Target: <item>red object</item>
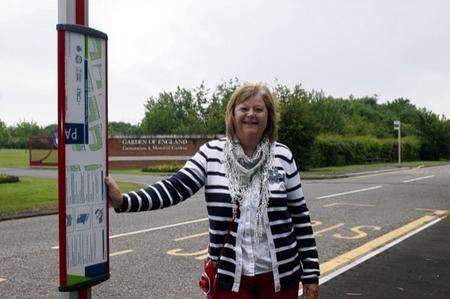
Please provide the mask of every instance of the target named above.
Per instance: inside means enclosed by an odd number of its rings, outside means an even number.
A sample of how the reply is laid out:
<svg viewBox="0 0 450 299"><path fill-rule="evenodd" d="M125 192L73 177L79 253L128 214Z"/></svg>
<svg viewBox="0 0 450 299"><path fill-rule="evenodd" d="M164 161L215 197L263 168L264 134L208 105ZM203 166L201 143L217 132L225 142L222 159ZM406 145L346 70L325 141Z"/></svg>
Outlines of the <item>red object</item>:
<svg viewBox="0 0 450 299"><path fill-rule="evenodd" d="M207 296L207 299L249 299L253 298L270 299L289 299L298 298L299 283L291 288L286 290L281 291L274 293L274 281L273 276L271 272L251 276L242 276L240 285L239 292L235 292L224 290L217 288L214 293Z"/></svg>
<svg viewBox="0 0 450 299"><path fill-rule="evenodd" d="M216 264L211 259L207 259L204 263L204 271L201 277L199 282L199 286L206 295L212 294L216 288L216 281L217 271Z"/></svg>
<svg viewBox="0 0 450 299"><path fill-rule="evenodd" d="M75 10L76 14L75 15L75 21L77 25L80 25L85 26L85 0L76 0L75 6Z"/></svg>
<svg viewBox="0 0 450 299"><path fill-rule="evenodd" d="M88 289L84 288L85 289L81 289L77 291L78 295L78 299L87 299L88 297Z"/></svg>
<svg viewBox="0 0 450 299"><path fill-rule="evenodd" d="M109 137L108 128L108 43L109 42L105 41L105 137L106 157L105 172L106 170L105 176L109 176L109 165L108 167L109 162L108 135ZM108 189L105 183L103 182L105 187L106 197L106 234L109 239L109 208ZM109 244L109 240L107 240L107 272L110 272Z"/></svg>
<svg viewBox="0 0 450 299"><path fill-rule="evenodd" d="M58 34L58 49L57 53L58 67L58 140L58 165L59 169L58 174L58 189L59 211L59 240L65 240L66 236L66 193L65 186L66 182L65 173L65 138L64 134L65 120L65 47L65 31L59 29ZM60 286L67 286L66 247L66 242L60 242L59 254L60 276Z"/></svg>

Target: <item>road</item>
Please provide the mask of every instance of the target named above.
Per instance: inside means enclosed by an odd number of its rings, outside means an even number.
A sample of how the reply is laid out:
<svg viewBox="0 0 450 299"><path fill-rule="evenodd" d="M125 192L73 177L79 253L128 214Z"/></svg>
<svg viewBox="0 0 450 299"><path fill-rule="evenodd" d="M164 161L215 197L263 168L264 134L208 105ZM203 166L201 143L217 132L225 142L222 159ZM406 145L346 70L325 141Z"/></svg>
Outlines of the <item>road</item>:
<svg viewBox="0 0 450 299"><path fill-rule="evenodd" d="M450 208L450 165L437 167L421 168L332 180L304 180L303 186L316 236L323 277L329 279L335 271L347 263L364 255L446 214ZM125 297L142 298L203 298L197 284L208 241L206 211L203 199L203 190L179 206L157 211L132 214L116 214L111 210L110 227L111 279L92 289L93 297L121 298ZM21 297L39 297L54 298L59 296L57 289L58 281L57 216L53 215L0 222L0 298ZM123 175L115 175L120 181ZM151 177L142 178L151 181Z"/></svg>

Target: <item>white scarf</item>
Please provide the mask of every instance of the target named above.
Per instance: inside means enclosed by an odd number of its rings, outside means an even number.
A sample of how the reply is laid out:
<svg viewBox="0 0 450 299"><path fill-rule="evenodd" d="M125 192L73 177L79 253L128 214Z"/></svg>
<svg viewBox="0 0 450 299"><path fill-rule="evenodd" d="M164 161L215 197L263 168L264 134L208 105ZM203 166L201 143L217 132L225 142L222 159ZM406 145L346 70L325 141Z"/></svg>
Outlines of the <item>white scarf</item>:
<svg viewBox="0 0 450 299"><path fill-rule="evenodd" d="M224 147L224 158L225 172L226 176L229 181L229 190L233 205L233 217L236 213L236 203L240 204L244 201L251 199L251 187L253 180L260 180L260 200L257 209L257 216L256 239L258 243L264 228L265 215L267 212L267 208L270 195L269 184L269 171L273 166L274 155L272 146L267 138L262 138L251 158L246 156L237 138L233 138L230 142L228 138Z"/></svg>

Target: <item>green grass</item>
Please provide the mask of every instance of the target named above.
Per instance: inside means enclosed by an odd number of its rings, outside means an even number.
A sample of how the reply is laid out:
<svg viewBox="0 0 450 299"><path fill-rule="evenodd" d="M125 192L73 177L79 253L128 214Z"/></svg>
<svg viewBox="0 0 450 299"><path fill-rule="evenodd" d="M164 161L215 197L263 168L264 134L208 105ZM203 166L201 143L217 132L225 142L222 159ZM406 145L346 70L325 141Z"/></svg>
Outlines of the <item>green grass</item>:
<svg viewBox="0 0 450 299"><path fill-rule="evenodd" d="M0 184L0 215L13 214L25 212L52 210L56 209L57 205L57 181L53 179L47 179L29 178L21 177L19 182L15 183L10 183ZM141 184L118 182L119 186L122 192L139 189L143 186Z"/></svg>
<svg viewBox="0 0 450 299"><path fill-rule="evenodd" d="M122 174L132 174L139 175L158 176L169 176L174 173L172 172L146 172L139 168L133 168L129 169L109 169L109 172L115 174L113 173Z"/></svg>
<svg viewBox="0 0 450 299"><path fill-rule="evenodd" d="M29 149L0 149L0 167L23 168L29 167ZM36 149L38 150L33 150L33 160L38 160L43 158L49 154L49 150L42 150ZM52 151L45 161L54 163L57 162L57 150L52 150ZM55 167L53 166L47 166L50 167Z"/></svg>
<svg viewBox="0 0 450 299"><path fill-rule="evenodd" d="M7 167L22 168L29 167L29 154L28 149L0 149L0 167Z"/></svg>

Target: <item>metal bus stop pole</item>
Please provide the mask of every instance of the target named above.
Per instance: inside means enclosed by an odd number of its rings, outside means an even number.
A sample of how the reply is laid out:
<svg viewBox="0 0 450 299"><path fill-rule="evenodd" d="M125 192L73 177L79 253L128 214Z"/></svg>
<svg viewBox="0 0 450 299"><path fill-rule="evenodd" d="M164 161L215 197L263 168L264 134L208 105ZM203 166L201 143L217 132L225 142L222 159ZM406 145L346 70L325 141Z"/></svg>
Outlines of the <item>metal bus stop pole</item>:
<svg viewBox="0 0 450 299"><path fill-rule="evenodd" d="M401 121L397 120L395 121L394 122L394 130L398 131L397 132L398 146L398 164L401 165Z"/></svg>
<svg viewBox="0 0 450 299"><path fill-rule="evenodd" d="M88 26L88 0L58 0L58 24L75 24L77 25ZM61 292L61 298L68 299L90 299L92 295L92 291L91 287L87 287L76 291L66 292ZM66 261L60 261L61 263Z"/></svg>

